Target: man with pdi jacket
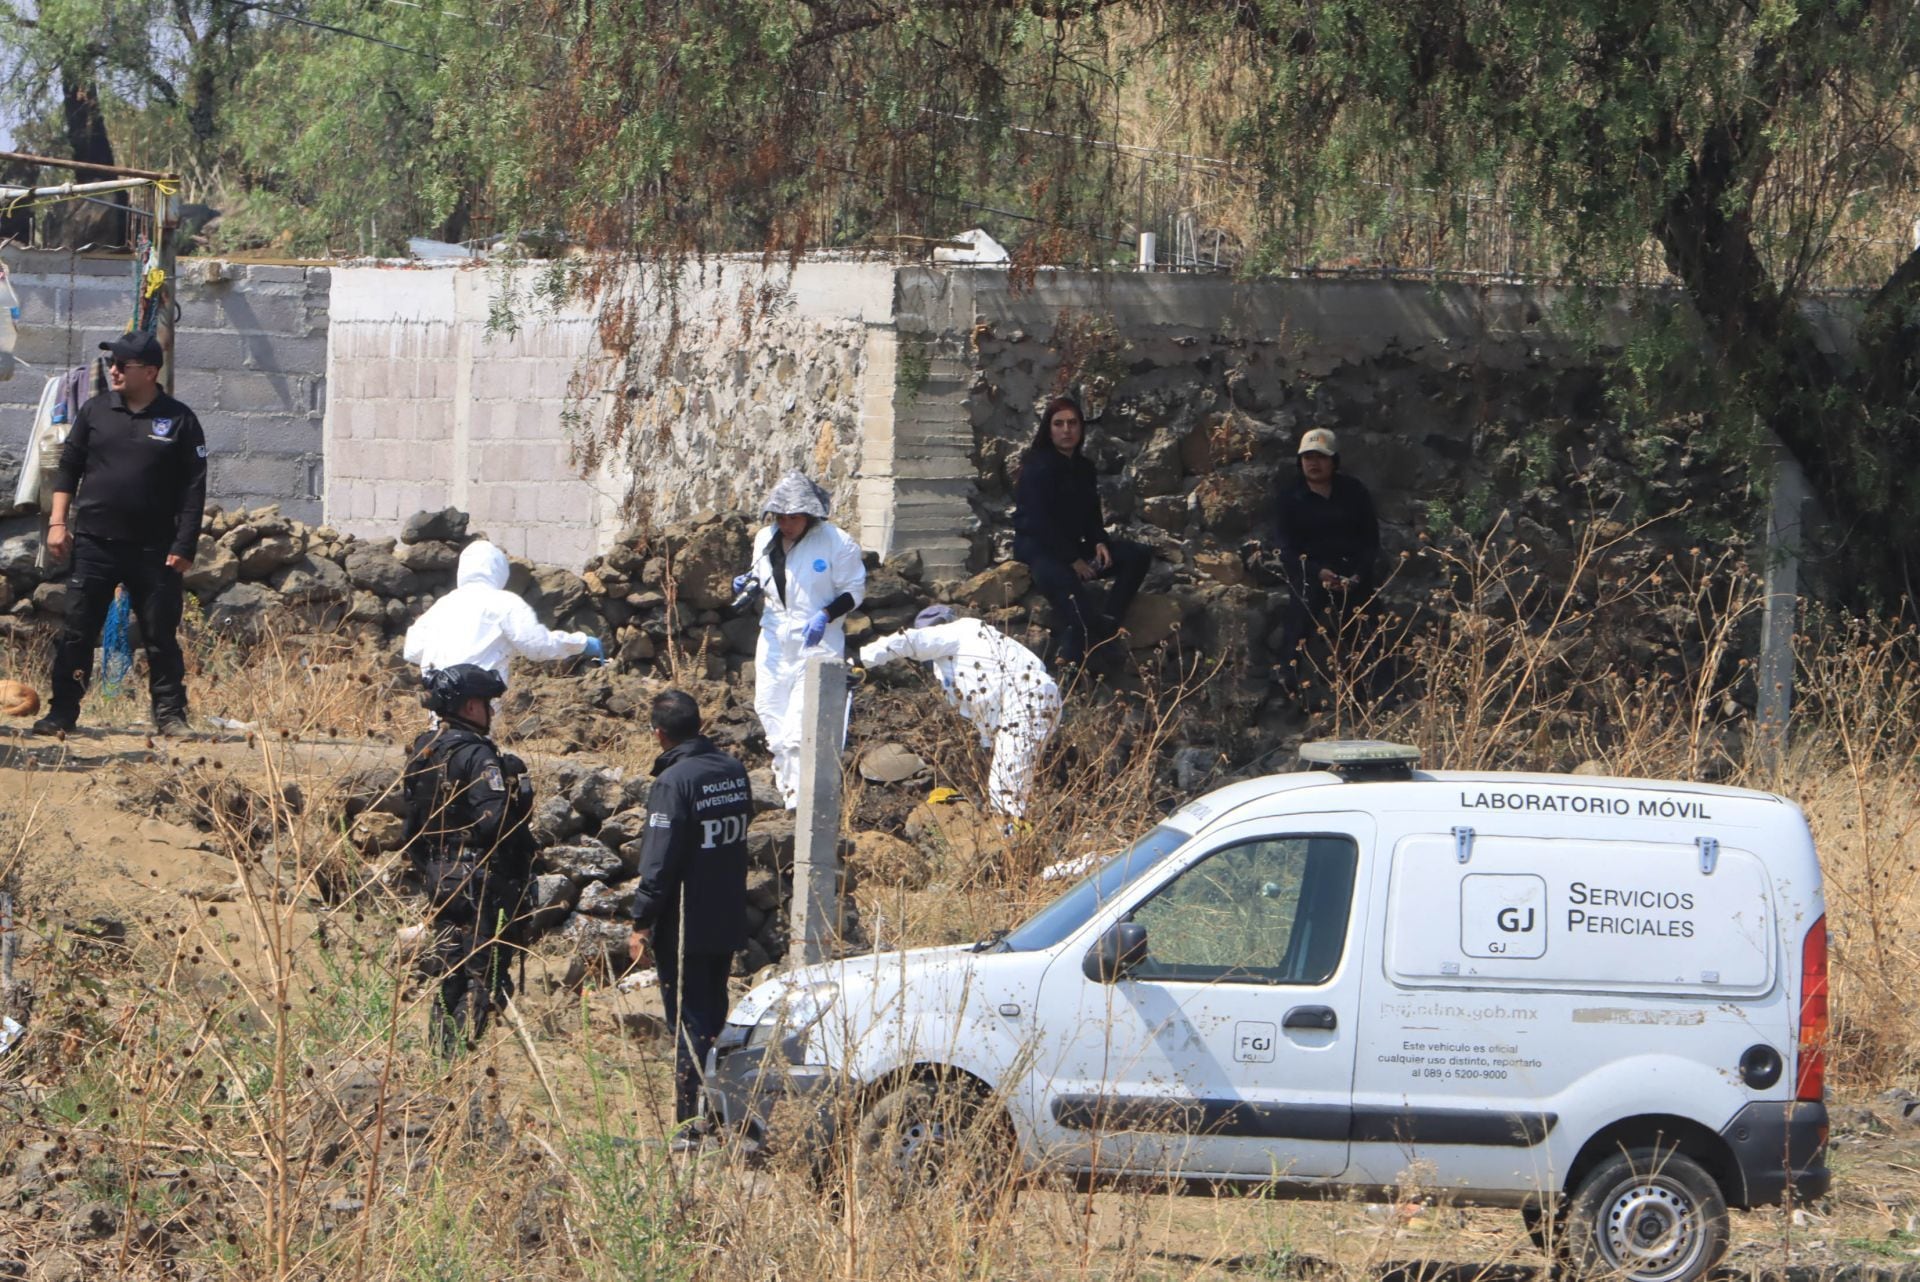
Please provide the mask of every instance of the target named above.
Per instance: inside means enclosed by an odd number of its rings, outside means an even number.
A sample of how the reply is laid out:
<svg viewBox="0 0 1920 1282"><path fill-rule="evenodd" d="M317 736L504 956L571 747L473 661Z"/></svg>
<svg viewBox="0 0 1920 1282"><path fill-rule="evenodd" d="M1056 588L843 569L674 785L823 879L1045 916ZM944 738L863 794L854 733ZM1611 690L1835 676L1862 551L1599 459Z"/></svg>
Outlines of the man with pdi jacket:
<svg viewBox="0 0 1920 1282"><path fill-rule="evenodd" d="M752 814L751 789L744 766L701 734L699 705L685 692L669 689L653 699L650 720L662 753L655 763L639 867L640 884L634 898L630 956L639 965L651 954L658 972L666 1020L675 1044L675 1149L685 1150L699 1145L700 1083L707 1055L727 1016L727 981L733 954L746 947L746 834Z"/></svg>
<svg viewBox="0 0 1920 1282"><path fill-rule="evenodd" d="M492 700L504 693L505 683L491 670L470 664L458 664L426 673L422 703L441 718L438 725L420 734L411 747L403 783L406 848L431 900L432 944L422 960L422 972L441 981L429 1018L430 1040L438 1053L448 1057L474 1044L484 1031L490 1012L511 994L510 949L502 945L515 931L535 849L527 825L532 810L532 788L522 761L497 749L489 737Z"/></svg>

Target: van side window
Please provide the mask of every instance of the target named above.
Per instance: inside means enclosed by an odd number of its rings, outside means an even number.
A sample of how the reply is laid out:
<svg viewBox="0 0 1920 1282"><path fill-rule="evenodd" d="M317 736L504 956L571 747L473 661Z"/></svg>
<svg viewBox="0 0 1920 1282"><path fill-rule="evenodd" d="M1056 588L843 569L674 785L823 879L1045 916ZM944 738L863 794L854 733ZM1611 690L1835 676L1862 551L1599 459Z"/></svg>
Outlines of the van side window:
<svg viewBox="0 0 1920 1282"><path fill-rule="evenodd" d="M1344 949L1357 859L1357 846L1351 836L1324 834L1261 838L1224 847L1193 866L1134 911L1131 919L1146 928L1148 959L1132 973L1137 980L1313 985L1325 982L1337 968Z"/></svg>

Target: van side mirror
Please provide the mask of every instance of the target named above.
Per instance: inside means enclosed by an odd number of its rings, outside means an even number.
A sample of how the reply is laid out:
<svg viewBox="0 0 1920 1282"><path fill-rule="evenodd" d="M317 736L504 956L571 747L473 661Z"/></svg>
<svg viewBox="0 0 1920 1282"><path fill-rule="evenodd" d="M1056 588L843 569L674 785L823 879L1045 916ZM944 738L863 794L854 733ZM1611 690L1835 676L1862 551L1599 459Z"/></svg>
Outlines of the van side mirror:
<svg viewBox="0 0 1920 1282"><path fill-rule="evenodd" d="M1100 983L1114 983L1124 978L1148 956L1147 934L1144 926L1132 921L1122 921L1109 928L1088 951L1083 959L1082 970L1087 979Z"/></svg>

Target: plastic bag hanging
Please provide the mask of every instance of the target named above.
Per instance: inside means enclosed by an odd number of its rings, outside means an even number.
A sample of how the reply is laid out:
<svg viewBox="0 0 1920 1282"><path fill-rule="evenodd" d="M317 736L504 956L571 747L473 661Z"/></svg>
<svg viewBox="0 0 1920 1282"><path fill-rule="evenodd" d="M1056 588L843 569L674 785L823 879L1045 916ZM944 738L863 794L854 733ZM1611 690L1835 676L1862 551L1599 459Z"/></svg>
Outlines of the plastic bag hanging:
<svg viewBox="0 0 1920 1282"><path fill-rule="evenodd" d="M132 651L130 637L130 600L124 588L116 589L116 595L107 615L102 640L102 667L101 690L104 697L117 698L132 666Z"/></svg>

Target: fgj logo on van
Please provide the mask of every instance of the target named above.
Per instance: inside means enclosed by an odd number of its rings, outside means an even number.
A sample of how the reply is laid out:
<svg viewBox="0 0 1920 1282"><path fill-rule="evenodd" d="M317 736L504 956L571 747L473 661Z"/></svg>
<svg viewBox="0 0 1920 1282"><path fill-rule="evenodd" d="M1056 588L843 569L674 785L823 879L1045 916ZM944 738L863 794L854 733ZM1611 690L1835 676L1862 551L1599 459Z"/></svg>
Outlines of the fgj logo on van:
<svg viewBox="0 0 1920 1282"><path fill-rule="evenodd" d="M1535 959L1544 955L1547 944L1546 882L1543 877L1531 874L1471 874L1461 880L1461 950L1464 955L1483 958Z"/></svg>
<svg viewBox="0 0 1920 1282"><path fill-rule="evenodd" d="M1239 1062L1258 1063L1274 1062L1276 1054L1277 1027L1272 1023L1255 1021L1241 1021L1236 1023L1234 1059Z"/></svg>

